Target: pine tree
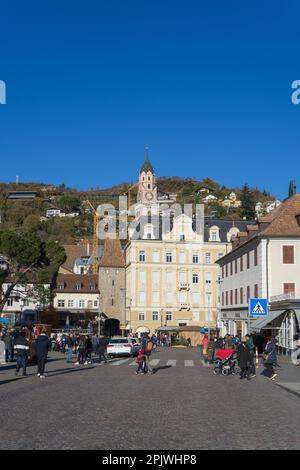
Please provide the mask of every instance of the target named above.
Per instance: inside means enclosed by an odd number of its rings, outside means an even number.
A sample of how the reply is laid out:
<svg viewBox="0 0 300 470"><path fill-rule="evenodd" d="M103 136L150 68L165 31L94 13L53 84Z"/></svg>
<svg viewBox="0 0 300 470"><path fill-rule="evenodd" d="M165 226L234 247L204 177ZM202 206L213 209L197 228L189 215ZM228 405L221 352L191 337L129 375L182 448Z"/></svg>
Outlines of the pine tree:
<svg viewBox="0 0 300 470"><path fill-rule="evenodd" d="M241 192L241 199L240 216L243 218L250 219L254 219L255 217L255 201L253 192L249 188L248 184L245 184Z"/></svg>
<svg viewBox="0 0 300 470"><path fill-rule="evenodd" d="M293 180L290 180L289 188L288 197L289 198L293 196L295 192L294 191L294 184Z"/></svg>

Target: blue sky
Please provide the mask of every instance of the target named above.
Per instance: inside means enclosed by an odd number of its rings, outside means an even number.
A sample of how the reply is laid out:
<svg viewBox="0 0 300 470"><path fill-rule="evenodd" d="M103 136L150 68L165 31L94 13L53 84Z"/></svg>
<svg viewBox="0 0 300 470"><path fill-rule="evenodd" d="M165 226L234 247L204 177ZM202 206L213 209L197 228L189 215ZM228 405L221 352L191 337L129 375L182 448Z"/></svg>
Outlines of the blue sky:
<svg viewBox="0 0 300 470"><path fill-rule="evenodd" d="M136 180L138 170L144 159L146 143L150 148L150 158L159 176L193 176L199 179L208 176L227 186L240 186L245 183L267 189L280 198L286 196L290 178L296 178L300 189L299 163L300 107L291 103L291 82L300 78L299 33L300 3L295 1L246 1L154 0L149 1L117 0L54 0L50 2L33 0L2 0L0 8L0 79L7 83L7 104L0 106L0 129L1 181L14 181L17 174L23 181L39 181L64 184L80 189L98 186L102 188L124 181Z"/></svg>

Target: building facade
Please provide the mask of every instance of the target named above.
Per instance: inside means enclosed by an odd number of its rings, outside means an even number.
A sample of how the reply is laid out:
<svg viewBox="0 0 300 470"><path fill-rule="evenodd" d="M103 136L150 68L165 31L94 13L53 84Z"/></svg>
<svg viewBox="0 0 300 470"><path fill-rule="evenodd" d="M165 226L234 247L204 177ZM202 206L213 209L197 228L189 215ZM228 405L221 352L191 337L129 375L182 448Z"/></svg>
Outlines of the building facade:
<svg viewBox="0 0 300 470"><path fill-rule="evenodd" d="M99 315L100 294L97 275L92 275L62 274L58 274L55 280L53 288L54 294L53 306L60 314L61 321L66 320L68 316L71 323L88 313L94 319Z"/></svg>
<svg viewBox="0 0 300 470"><path fill-rule="evenodd" d="M102 257L100 261L99 274L100 298L100 310L105 317L109 320L118 320L120 330L126 331L125 304L125 259L119 239L112 239L108 238L104 241Z"/></svg>
<svg viewBox="0 0 300 470"><path fill-rule="evenodd" d="M245 232L239 233L233 243L233 250L217 262L221 268L221 315L220 319L223 323L223 332L244 334L251 328L255 328L255 322L248 317L249 298L266 298L269 304L270 311L275 310L278 302L294 299L296 303L300 296L300 195L294 195L278 207L269 215L258 219L256 225L249 226ZM294 320L297 321L297 314Z"/></svg>
<svg viewBox="0 0 300 470"><path fill-rule="evenodd" d="M154 332L163 327L190 326L217 328L219 306L219 280L220 270L216 261L231 250L231 237L246 228L247 222L243 221L235 222L225 220L206 218L201 221L201 229L197 229L194 217L183 214L174 215L165 226L163 208L157 200L154 170L147 157L139 176L139 188L135 227L129 233L129 240L125 248L126 256L126 325L133 333Z"/></svg>

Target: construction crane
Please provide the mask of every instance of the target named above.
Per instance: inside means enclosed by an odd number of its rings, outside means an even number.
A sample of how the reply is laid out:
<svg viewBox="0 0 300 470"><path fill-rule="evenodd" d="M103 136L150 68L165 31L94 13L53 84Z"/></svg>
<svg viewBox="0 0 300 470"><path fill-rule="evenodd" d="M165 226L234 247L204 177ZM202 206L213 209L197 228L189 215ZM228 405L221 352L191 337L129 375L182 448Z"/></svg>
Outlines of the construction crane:
<svg viewBox="0 0 300 470"><path fill-rule="evenodd" d="M98 222L101 220L102 216L99 215L94 207L89 200L85 200L87 201L83 201L83 203L91 208L93 213L93 257L92 268L93 274L98 274L98 249L99 245L97 231Z"/></svg>

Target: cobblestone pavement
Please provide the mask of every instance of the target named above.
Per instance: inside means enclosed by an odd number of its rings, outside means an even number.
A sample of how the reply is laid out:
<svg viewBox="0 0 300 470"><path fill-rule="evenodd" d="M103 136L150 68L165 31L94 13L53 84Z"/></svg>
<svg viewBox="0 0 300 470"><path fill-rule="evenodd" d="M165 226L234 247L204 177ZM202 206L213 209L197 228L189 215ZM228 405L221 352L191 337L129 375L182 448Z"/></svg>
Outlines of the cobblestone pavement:
<svg viewBox="0 0 300 470"><path fill-rule="evenodd" d="M156 449L300 449L299 426L300 398L288 392L260 375L248 382L235 376L223 377L214 375L211 368L203 364L197 350L167 348L153 353L152 360L156 371L154 375L136 376L132 357L112 360L109 364L78 366L66 363L64 357L58 353L51 353L46 368L46 379L35 377L36 366L28 367L29 377L14 377L14 366L0 366L0 390L1 410L0 449ZM282 364L282 376L288 367Z"/></svg>

